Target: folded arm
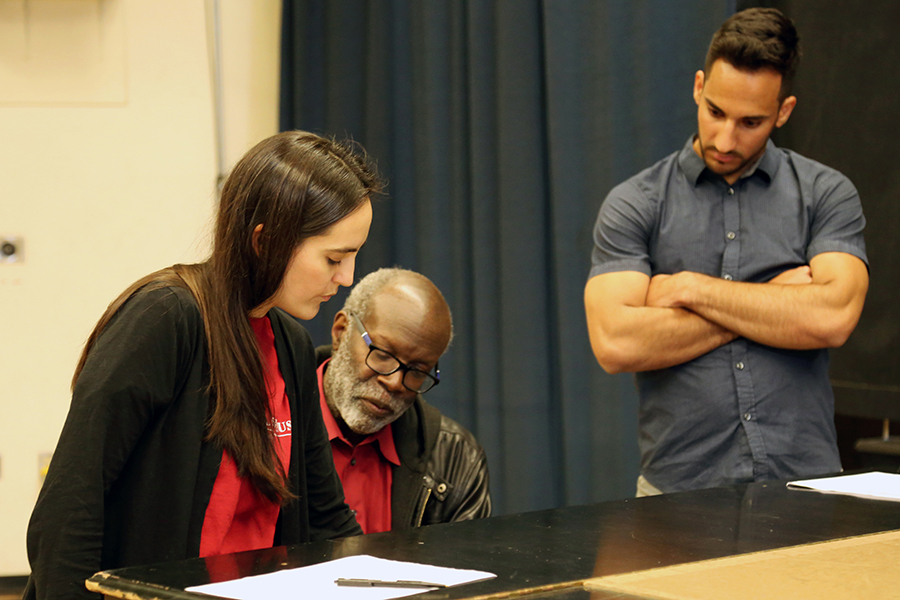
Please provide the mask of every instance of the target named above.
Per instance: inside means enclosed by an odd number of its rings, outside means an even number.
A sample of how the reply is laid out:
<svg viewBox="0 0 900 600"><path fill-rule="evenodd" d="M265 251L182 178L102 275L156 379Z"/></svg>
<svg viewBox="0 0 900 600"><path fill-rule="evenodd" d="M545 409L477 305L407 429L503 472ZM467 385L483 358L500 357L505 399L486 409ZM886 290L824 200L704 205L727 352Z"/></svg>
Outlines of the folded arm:
<svg viewBox="0 0 900 600"><path fill-rule="evenodd" d="M646 275L632 270L598 275L589 280L585 290L585 304L589 336L595 356L602 367L610 373L646 371L668 367L689 361L735 339L736 335L726 328L683 308L646 306L651 279Z"/></svg>
<svg viewBox="0 0 900 600"><path fill-rule="evenodd" d="M189 303L187 290L162 288L139 292L122 307L92 347L74 388L70 409L30 521L27 536L27 552L32 571L29 598L58 600L95 599L99 597L85 589L84 581L103 567L102 557L105 551L115 560L122 560L117 549L104 548L104 533L110 526L109 492L127 469L135 449L146 435L149 424L174 402L173 390L184 380L183 366L197 352L197 333L203 335L199 311ZM120 541L125 536L116 531L113 537Z"/></svg>
<svg viewBox="0 0 900 600"><path fill-rule="evenodd" d="M868 271L862 260L849 254L837 252L818 254L809 262L810 278L807 285L796 285L797 281L779 277L768 283L751 283L728 281L691 272L683 272L670 276L663 275L654 277L649 286L647 301L648 306L686 309L740 336L774 347L790 349L813 349L840 346L845 342L859 320L868 286Z"/></svg>

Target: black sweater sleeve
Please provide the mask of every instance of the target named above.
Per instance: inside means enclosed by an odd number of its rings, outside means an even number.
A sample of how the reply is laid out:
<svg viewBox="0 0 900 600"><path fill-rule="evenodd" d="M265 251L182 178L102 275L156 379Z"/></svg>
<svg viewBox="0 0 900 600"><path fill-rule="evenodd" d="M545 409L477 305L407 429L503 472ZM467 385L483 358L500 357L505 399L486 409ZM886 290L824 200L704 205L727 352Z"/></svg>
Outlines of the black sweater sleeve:
<svg viewBox="0 0 900 600"><path fill-rule="evenodd" d="M177 297L188 292L181 289L163 288L139 292L124 305L109 323L92 348L73 393L70 409L28 528L27 546L32 575L27 596L42 599L97 598L85 590L84 580L103 568L102 559L107 497L149 422L174 399L184 376L184 365L189 363L196 350L199 313Z"/></svg>
<svg viewBox="0 0 900 600"><path fill-rule="evenodd" d="M331 449L320 408L315 353L309 334L295 319L277 309L269 312L276 335L276 348L279 352L279 364L288 389L292 408L293 425L291 479L299 498L284 509L282 517L281 538L276 543L289 544L363 534L354 515L345 502L342 485L334 467Z"/></svg>

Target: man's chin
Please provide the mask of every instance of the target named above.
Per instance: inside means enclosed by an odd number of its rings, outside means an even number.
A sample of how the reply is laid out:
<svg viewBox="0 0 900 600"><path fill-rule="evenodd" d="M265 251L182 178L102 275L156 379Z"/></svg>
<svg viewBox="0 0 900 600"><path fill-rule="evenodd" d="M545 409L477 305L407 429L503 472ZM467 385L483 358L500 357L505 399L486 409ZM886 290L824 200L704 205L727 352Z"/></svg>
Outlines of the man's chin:
<svg viewBox="0 0 900 600"><path fill-rule="evenodd" d="M350 430L359 435L369 436L376 433L395 420L394 414L388 417L384 417L372 415L363 410L359 410L350 423L345 419Z"/></svg>
<svg viewBox="0 0 900 600"><path fill-rule="evenodd" d="M369 430L368 428L351 428L352 432L360 436L367 436L372 435L378 432L381 428L373 430Z"/></svg>
<svg viewBox="0 0 900 600"><path fill-rule="evenodd" d="M372 422L370 421L364 424L358 424L354 427L350 427L351 431L359 435L366 436L373 435L377 433L386 426L390 424L390 422L378 421L380 422Z"/></svg>
<svg viewBox="0 0 900 600"><path fill-rule="evenodd" d="M730 163L726 164L712 159L707 159L705 163L708 169L719 176L726 177L739 171L743 168L744 164L743 162L739 161L735 164Z"/></svg>
<svg viewBox="0 0 900 600"><path fill-rule="evenodd" d="M357 400L358 402L357 407L366 418L375 422L389 422L396 418L394 411L390 408L386 408L366 398L358 397Z"/></svg>

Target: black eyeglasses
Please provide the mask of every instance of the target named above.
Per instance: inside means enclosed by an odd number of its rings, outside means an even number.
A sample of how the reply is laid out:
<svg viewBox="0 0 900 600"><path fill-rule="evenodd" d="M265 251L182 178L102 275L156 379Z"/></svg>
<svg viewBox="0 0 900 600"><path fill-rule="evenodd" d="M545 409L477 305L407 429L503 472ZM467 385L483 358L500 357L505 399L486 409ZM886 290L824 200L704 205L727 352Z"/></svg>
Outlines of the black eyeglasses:
<svg viewBox="0 0 900 600"><path fill-rule="evenodd" d="M399 370L403 371L402 384L409 390L420 394L424 394L440 382L440 370L436 363L434 375L419 369L407 365L388 352L373 345L364 325L355 314L349 313L369 349L366 359L367 366L375 372L381 375L390 375Z"/></svg>

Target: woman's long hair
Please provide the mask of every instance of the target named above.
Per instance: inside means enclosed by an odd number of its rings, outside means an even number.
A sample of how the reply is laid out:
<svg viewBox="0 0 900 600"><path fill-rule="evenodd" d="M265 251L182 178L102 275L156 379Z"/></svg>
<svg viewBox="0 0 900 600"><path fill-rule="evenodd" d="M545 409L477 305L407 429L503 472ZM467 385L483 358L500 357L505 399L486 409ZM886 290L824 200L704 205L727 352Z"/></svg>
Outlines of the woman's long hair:
<svg viewBox="0 0 900 600"><path fill-rule="evenodd" d="M381 189L381 182L364 157L351 146L305 132L293 131L278 134L259 143L238 162L223 186L215 230L213 252L206 262L188 265L175 265L147 276L131 285L109 306L88 339L72 380L73 390L94 343L112 317L135 292L143 288L174 285L188 288L197 300L205 327L210 367L210 394L214 404L206 438L224 447L235 460L240 475L249 477L261 494L274 501L284 503L293 497L286 484L286 474L274 455L268 424L271 417L262 361L248 315L277 292L295 250L305 239L326 233L330 227L354 211ZM262 228L254 244L254 232L260 224Z"/></svg>

